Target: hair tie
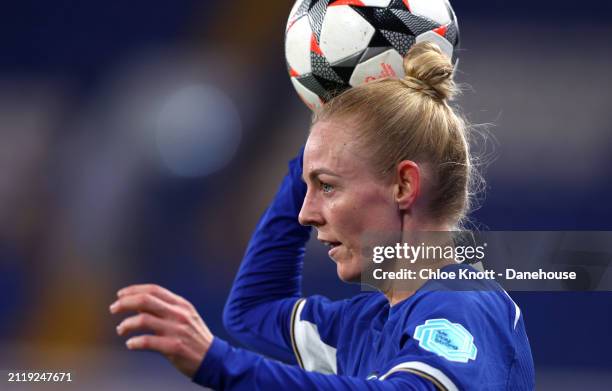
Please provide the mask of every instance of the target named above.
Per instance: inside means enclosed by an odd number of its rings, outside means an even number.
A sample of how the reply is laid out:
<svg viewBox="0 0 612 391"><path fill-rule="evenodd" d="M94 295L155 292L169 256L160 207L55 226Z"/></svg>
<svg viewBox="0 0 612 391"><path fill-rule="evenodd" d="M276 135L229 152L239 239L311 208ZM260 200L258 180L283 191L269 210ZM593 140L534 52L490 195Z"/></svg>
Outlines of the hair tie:
<svg viewBox="0 0 612 391"><path fill-rule="evenodd" d="M425 94L432 98L439 100L444 100L444 97L434 88L425 82L417 78L410 76L406 76L399 80L407 87Z"/></svg>

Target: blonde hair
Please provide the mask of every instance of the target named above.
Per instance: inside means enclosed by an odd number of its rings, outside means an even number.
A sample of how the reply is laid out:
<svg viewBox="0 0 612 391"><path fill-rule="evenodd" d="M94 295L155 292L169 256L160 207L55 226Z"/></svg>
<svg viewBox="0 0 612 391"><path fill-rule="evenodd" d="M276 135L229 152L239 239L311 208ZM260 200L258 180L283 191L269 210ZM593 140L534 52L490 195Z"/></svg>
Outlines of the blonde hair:
<svg viewBox="0 0 612 391"><path fill-rule="evenodd" d="M370 152L372 166L376 173L386 178L393 174L398 163L405 159L430 166L431 181L429 211L431 218L457 225L466 215L470 206L470 189L475 173L470 154L467 123L448 103L459 91L453 80L453 64L437 45L427 42L422 42L412 46L404 58L405 77L401 79L382 79L352 88L332 99L314 114L313 123L334 118L354 120L358 125L355 132L365 151Z"/></svg>

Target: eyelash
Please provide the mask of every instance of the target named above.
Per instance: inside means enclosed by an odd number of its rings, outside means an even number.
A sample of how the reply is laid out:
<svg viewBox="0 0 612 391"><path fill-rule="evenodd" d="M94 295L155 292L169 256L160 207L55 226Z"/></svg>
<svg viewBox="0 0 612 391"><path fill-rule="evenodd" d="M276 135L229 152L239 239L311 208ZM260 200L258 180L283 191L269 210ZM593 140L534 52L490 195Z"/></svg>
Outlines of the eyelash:
<svg viewBox="0 0 612 391"><path fill-rule="evenodd" d="M332 191L333 191L334 187L333 186L329 184L324 182L320 182L320 187L323 192L323 193L328 194Z"/></svg>

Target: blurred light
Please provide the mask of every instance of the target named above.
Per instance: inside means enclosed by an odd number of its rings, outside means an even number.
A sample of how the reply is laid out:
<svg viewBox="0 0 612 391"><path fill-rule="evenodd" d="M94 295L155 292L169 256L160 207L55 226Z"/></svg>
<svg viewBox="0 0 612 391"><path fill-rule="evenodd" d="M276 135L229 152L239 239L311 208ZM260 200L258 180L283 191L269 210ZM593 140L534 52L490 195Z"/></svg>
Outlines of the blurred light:
<svg viewBox="0 0 612 391"><path fill-rule="evenodd" d="M162 162L173 174L185 177L195 177L208 175L222 168L230 162L236 152L241 136L241 123L238 111L230 98L222 91L210 85L199 84L182 88L170 95L163 104L157 122L156 141Z"/></svg>

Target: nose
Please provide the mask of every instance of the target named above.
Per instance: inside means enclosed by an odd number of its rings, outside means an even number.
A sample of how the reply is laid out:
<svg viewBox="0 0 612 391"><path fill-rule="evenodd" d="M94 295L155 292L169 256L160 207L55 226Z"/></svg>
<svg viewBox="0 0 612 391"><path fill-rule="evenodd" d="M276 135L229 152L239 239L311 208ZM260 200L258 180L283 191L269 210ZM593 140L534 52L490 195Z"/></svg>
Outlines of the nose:
<svg viewBox="0 0 612 391"><path fill-rule="evenodd" d="M310 190L308 190L304 199L302 207L298 216L298 220L301 225L318 227L323 225L325 221L320 211L320 207L319 203L316 198L312 194Z"/></svg>

